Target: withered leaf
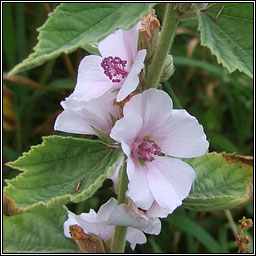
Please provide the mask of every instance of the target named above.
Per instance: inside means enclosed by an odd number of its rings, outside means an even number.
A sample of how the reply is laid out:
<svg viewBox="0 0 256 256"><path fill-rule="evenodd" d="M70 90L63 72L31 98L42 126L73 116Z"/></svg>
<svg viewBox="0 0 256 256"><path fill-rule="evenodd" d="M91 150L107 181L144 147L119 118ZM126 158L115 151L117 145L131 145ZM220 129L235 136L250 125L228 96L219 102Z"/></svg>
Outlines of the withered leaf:
<svg viewBox="0 0 256 256"><path fill-rule="evenodd" d="M248 165L253 166L253 157L251 156L245 156L237 155L234 153L231 154L225 153L223 151L222 156L224 157L228 164L232 164L240 161Z"/></svg>

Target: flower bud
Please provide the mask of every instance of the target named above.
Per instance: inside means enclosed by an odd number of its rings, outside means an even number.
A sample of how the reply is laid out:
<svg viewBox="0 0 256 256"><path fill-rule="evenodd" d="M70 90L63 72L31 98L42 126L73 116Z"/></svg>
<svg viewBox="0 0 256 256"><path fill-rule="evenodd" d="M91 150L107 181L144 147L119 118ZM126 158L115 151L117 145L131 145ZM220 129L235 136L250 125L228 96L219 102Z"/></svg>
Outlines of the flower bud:
<svg viewBox="0 0 256 256"><path fill-rule="evenodd" d="M197 15L198 11L205 9L208 5L208 3L176 3L175 6L176 11L178 15L180 21L183 21L194 18L197 18Z"/></svg>
<svg viewBox="0 0 256 256"><path fill-rule="evenodd" d="M246 235L244 235L243 239L248 245L250 242L250 240L248 236Z"/></svg>
<svg viewBox="0 0 256 256"><path fill-rule="evenodd" d="M164 65L160 80L160 82L163 82L169 79L174 72L173 58L172 55L167 55L164 61Z"/></svg>
<svg viewBox="0 0 256 256"><path fill-rule="evenodd" d="M184 12L189 11L198 10L205 9L208 5L208 3L177 3L176 6L176 8L180 11Z"/></svg>
<svg viewBox="0 0 256 256"><path fill-rule="evenodd" d="M247 228L247 224L246 223L242 223L241 226L242 229L246 229Z"/></svg>
<svg viewBox="0 0 256 256"><path fill-rule="evenodd" d="M251 219L247 219L246 223L248 226L248 228L252 228L250 227L254 224L253 223Z"/></svg>

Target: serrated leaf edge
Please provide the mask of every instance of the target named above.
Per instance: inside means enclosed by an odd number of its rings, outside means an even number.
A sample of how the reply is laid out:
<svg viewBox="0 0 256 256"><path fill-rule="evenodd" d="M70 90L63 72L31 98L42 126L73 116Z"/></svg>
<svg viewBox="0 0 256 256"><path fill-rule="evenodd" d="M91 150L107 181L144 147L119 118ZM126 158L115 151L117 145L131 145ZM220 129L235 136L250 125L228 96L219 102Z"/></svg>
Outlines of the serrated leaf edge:
<svg viewBox="0 0 256 256"><path fill-rule="evenodd" d="M62 47L57 50L53 51L53 52L41 55L38 57L34 58L34 55L40 46L41 33L49 21L52 16L53 16L55 11L61 8L65 3L62 3L58 6L57 6L55 10L49 14L49 19L40 27L36 30L40 33L39 34L37 38L38 42L34 48L33 49L31 54L25 59L11 70L8 72L8 76L10 76L41 65L46 62L46 61L51 59L56 58L62 53L66 53L67 54L71 53L80 47L84 49L86 45L95 42L93 41L89 41L86 43L78 43L72 47L72 46L67 49L63 51ZM133 23L126 24L126 26L118 26L118 24L113 32L118 29L127 29L134 24L144 16L144 14L140 14L137 18L135 22ZM152 4L148 6L147 13L149 13L150 9L151 9L158 3L150 3ZM98 41L102 39L112 32L103 34L97 39ZM30 68L25 67L21 68L20 67L24 66L28 61L32 67ZM122 8L125 8L125 5L122 5ZM79 37L85 33L84 31ZM47 56L51 57L47 59ZM123 3L121 4L125 4L127 3ZM120 9L121 7L117 8ZM112 15L113 13L109 14ZM39 61L37 60L40 59Z"/></svg>
<svg viewBox="0 0 256 256"><path fill-rule="evenodd" d="M16 211L15 215L21 213L34 210L34 209L38 209L42 207L49 207L58 206L61 204L56 204L56 201L66 201L66 203L71 202L77 203L81 201L85 200L91 196L93 192L95 187L102 184L106 178L110 177L110 176L115 169L115 165L117 166L123 157L123 153L121 153L121 148L116 150L120 150L120 154L117 160L110 166L106 169L106 173L101 175L86 189L76 195L75 196L71 194L67 194L63 196L57 196L53 198L46 202L41 201L23 208L17 207L17 211ZM56 135L51 136L43 137L43 141L41 144L37 145L31 147L30 151L22 153L24 154L16 160L12 162L7 163L6 165L13 168L23 171L23 173L20 173L18 176L11 180L5 180L8 185L4 188L3 195L5 190L11 187L15 187L9 182L20 180L18 179L23 178L24 174L28 171L24 168L15 166L15 163L19 160L25 157L32 152L36 148L44 146L47 142L47 140L54 138L70 138L74 139L78 141L84 140L87 142L96 142L108 146L104 142L91 140L80 139L68 136L69 137L64 137ZM109 150L108 154L112 153Z"/></svg>
<svg viewBox="0 0 256 256"><path fill-rule="evenodd" d="M251 78L253 78L253 73L252 73L248 70L244 68L238 67L240 66L231 67L224 62L226 61L222 61L220 54L219 54L216 52L214 50L211 46L207 44L205 37L203 37L202 30L202 24L201 20L200 15L206 15L201 13L197 16L199 16L199 23L198 30L200 33L201 45L206 47L209 48L212 55L216 56L218 64L222 64L228 71L230 73L235 72L233 71L237 70L244 73L250 77ZM218 29L222 29L219 27L218 27L216 23L214 23ZM211 19L208 15L207 17L210 19ZM243 51L245 50L241 48ZM245 53L248 55L250 54Z"/></svg>

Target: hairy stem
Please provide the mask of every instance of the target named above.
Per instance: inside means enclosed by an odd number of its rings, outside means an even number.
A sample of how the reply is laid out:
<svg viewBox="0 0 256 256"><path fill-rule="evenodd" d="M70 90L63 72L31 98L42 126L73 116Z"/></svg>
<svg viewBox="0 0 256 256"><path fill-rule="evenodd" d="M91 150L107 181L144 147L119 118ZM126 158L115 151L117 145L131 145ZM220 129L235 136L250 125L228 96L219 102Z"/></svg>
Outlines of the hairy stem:
<svg viewBox="0 0 256 256"><path fill-rule="evenodd" d="M174 4L169 2L166 6L165 16L164 17L162 29L160 35L159 42L154 54L151 65L149 67L146 80L146 86L149 88L157 88L157 87L159 83L162 71L165 58L169 52L170 48L172 44L175 33L177 28L178 22L178 18L176 13L174 9Z"/></svg>
<svg viewBox="0 0 256 256"><path fill-rule="evenodd" d="M111 250L112 253L124 253L125 246L126 240L126 235L127 227L125 226L115 226L115 230L114 235L112 239ZM126 202L127 200L125 196L128 186L128 180L126 172L127 163L126 165L126 160L125 158L123 166L120 171L119 173L118 182L118 204L121 204Z"/></svg>
<svg viewBox="0 0 256 256"><path fill-rule="evenodd" d="M239 238L239 236L237 230L236 225L233 219L233 217L230 211L231 210L226 209L225 212L225 214L228 220L230 225L235 238L237 241Z"/></svg>

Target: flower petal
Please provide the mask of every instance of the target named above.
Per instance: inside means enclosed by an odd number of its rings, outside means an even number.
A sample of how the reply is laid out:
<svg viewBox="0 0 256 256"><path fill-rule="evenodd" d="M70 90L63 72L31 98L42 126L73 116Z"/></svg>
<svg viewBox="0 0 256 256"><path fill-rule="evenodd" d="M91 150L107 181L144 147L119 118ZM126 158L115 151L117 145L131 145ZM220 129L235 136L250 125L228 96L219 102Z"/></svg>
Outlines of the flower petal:
<svg viewBox="0 0 256 256"><path fill-rule="evenodd" d="M135 166L134 159L133 161L132 157L128 157L127 160L127 175L129 180L131 180L133 177L136 171Z"/></svg>
<svg viewBox="0 0 256 256"><path fill-rule="evenodd" d="M105 38L99 42L98 50L103 58L111 56L114 57L119 57L123 60L127 60L127 61L131 62L131 60L124 44L123 34L123 30L122 29L118 29L120 30L117 30L112 34L109 35Z"/></svg>
<svg viewBox="0 0 256 256"><path fill-rule="evenodd" d="M77 83L75 89L73 93L73 97L82 101L88 101L94 98L98 98L113 87L112 81L104 74L104 70L101 66L102 59L100 56L92 55L84 57L79 66L78 73Z"/></svg>
<svg viewBox="0 0 256 256"><path fill-rule="evenodd" d="M151 191L155 199L160 206L164 208L169 210L169 213L172 213L177 207L181 205L183 199L187 197L191 188L193 182L196 176L196 175L192 167L180 160L167 157L163 157L155 156L155 161L151 162L148 166L149 171L147 175L148 183Z"/></svg>
<svg viewBox="0 0 256 256"><path fill-rule="evenodd" d="M132 250L134 250L136 246L136 244L143 244L147 242L147 240L145 234L141 231L137 229L133 228L130 228L130 226L127 230L126 239L130 244Z"/></svg>
<svg viewBox="0 0 256 256"><path fill-rule="evenodd" d="M117 102L119 102L123 100L132 92L136 89L139 83L139 76L138 76L144 66L144 60L146 56L146 50L141 50L137 52L136 58L128 75L126 79L122 85L119 92L117 96Z"/></svg>
<svg viewBox="0 0 256 256"><path fill-rule="evenodd" d="M169 212L170 211L166 208L162 208L155 200L154 202L150 208L151 209L147 210L147 215L148 217L157 218L155 217L160 218L164 218L168 216Z"/></svg>
<svg viewBox="0 0 256 256"><path fill-rule="evenodd" d="M173 110L170 118L166 122L163 126L165 128L158 132L165 138L161 140L158 144L163 152L171 156L185 158L189 158L201 156L205 154L209 146L205 133L204 133L202 125L199 124L196 118L190 115L187 111L183 110Z"/></svg>
<svg viewBox="0 0 256 256"><path fill-rule="evenodd" d="M117 207L118 203L116 199L112 197L104 204L100 207L97 213L97 221L101 222L105 222L108 221L109 217L112 213L115 208Z"/></svg>
<svg viewBox="0 0 256 256"><path fill-rule="evenodd" d="M112 127L112 122L111 115L117 118L119 114L119 107L113 104L113 102L117 93L112 93L109 91L97 99L93 99L88 102L80 102L73 98L72 95L67 98L61 104L64 110L57 118L55 124L54 129L66 132L81 134L95 134L95 133L91 126L99 130L109 133Z"/></svg>
<svg viewBox="0 0 256 256"><path fill-rule="evenodd" d="M122 157L115 170L113 175L110 177L109 177L112 181L114 185L117 185L118 181L118 178L119 172L122 167L124 163L124 157Z"/></svg>
<svg viewBox="0 0 256 256"><path fill-rule="evenodd" d="M77 134L96 134L90 126L89 123L91 123L86 117L86 115L84 115L83 111L75 111L68 109L62 112L57 118L55 122L54 129L59 131ZM88 111L87 114L89 114Z"/></svg>
<svg viewBox="0 0 256 256"><path fill-rule="evenodd" d="M120 204L117 207L112 213L108 221L108 224L122 226L126 226L136 228L143 231L144 232L150 234L158 235L160 233L161 229L161 223L159 219L157 218L148 218L144 212L139 210L133 205Z"/></svg>
<svg viewBox="0 0 256 256"><path fill-rule="evenodd" d="M128 190L126 193L127 196L130 197L138 208L142 208L144 210L148 210L154 202L154 198L150 190L149 185L147 179L147 174L148 170L144 167L142 167L138 162L135 167L136 172L133 176L131 180L129 180L128 186Z"/></svg>
<svg viewBox="0 0 256 256"><path fill-rule="evenodd" d="M137 136L141 129L142 123L141 117L139 116L135 113L131 113L131 115L127 115L123 118L117 121L111 131L110 136L112 138L117 141L121 143L122 148L125 154L129 157L133 144Z"/></svg>
<svg viewBox="0 0 256 256"><path fill-rule="evenodd" d="M139 21L132 27L128 30L123 30L123 34L124 46L128 54L128 56L133 60L131 61L135 61L136 56L137 54L138 40L139 34L139 30L141 27L141 21Z"/></svg>
<svg viewBox="0 0 256 256"><path fill-rule="evenodd" d="M85 232L89 233L93 233L98 236L102 238L105 241L112 237L114 231L114 227L109 225L107 225L107 221L113 210L116 208L117 204L117 200L114 198L110 198L107 202L100 207L97 213L97 214L91 209L89 213L83 213L76 218L80 218L81 222L80 220L81 225Z"/></svg>
<svg viewBox="0 0 256 256"><path fill-rule="evenodd" d="M157 134L163 123L165 123L171 115L173 106L171 98L163 91L152 88L145 91L141 94L136 95L128 102L126 104L123 110L124 117L130 113L138 113L143 121L143 125L142 132L141 136L144 137L148 135L152 135Z"/></svg>
<svg viewBox="0 0 256 256"><path fill-rule="evenodd" d="M69 232L69 226L73 225L78 224L78 223L76 219L76 215L69 211L67 212L68 214L68 218L64 223L64 234L66 237L71 238L71 236Z"/></svg>

